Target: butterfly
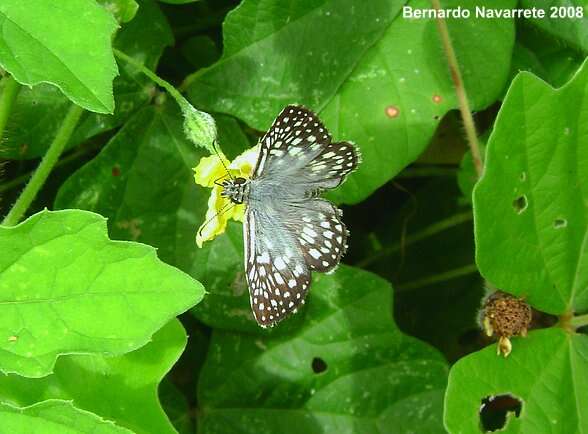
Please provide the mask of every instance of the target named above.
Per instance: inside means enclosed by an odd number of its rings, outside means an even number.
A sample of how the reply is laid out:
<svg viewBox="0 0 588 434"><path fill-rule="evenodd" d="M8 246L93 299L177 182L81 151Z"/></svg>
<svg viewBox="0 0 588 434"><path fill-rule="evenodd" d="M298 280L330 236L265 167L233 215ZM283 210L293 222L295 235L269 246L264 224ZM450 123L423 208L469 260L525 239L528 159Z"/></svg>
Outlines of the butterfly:
<svg viewBox="0 0 588 434"><path fill-rule="evenodd" d="M239 177L223 181L221 195L230 199L233 203L246 205L243 228L245 257L245 268L252 310L259 325L263 327L272 326L296 311L303 304L311 282L311 272L331 272L339 263L347 248L348 231L342 220L342 212L328 200L318 197L322 192L339 186L348 174L358 167L360 160L358 149L350 142L332 143L330 135L322 123L313 112L302 106L290 105L283 109L261 140L257 162L250 179Z"/></svg>

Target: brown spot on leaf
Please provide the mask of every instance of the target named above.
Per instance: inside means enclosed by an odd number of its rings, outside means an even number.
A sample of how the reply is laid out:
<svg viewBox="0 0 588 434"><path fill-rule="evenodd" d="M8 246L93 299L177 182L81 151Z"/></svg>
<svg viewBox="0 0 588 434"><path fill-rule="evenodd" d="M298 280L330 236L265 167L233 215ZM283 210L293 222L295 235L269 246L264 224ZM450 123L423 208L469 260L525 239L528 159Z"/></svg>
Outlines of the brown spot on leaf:
<svg viewBox="0 0 588 434"><path fill-rule="evenodd" d="M442 97L439 95L435 95L437 94L433 95L432 100L434 103L439 104L442 102Z"/></svg>
<svg viewBox="0 0 588 434"><path fill-rule="evenodd" d="M391 105L386 107L385 112L386 115L391 118L397 118L400 112L398 108L398 107Z"/></svg>
<svg viewBox="0 0 588 434"><path fill-rule="evenodd" d="M112 176L116 177L120 176L121 172L120 168L118 166L114 166L112 169Z"/></svg>

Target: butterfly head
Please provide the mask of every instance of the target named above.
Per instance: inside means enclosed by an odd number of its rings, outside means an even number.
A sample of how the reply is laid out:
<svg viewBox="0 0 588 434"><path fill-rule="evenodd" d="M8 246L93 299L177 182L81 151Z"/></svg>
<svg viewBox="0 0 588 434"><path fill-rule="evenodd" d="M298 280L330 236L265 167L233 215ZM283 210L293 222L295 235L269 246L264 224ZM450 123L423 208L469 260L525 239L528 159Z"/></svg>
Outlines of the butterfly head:
<svg viewBox="0 0 588 434"><path fill-rule="evenodd" d="M221 183L222 189L221 196L229 198L233 203L237 204L241 204L246 201L248 196L249 190L249 181L246 179L241 177L237 177L232 179L226 180Z"/></svg>

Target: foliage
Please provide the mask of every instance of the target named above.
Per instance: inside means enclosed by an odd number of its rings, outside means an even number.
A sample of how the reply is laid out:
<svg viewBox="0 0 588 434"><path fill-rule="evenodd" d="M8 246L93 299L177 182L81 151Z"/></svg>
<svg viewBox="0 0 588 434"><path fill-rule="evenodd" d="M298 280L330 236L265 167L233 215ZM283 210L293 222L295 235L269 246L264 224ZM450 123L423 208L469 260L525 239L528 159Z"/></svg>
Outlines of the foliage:
<svg viewBox="0 0 588 434"><path fill-rule="evenodd" d="M499 288L523 297L538 310L563 316L564 331L558 328L531 332L531 336L523 343L516 342L516 353L507 365L487 350L467 356L453 367L447 395L446 422L451 432L468 432L478 426L476 402L480 403L485 397L509 393L523 400L524 416L508 425L512 432L544 432L546 426L556 425L561 432L580 432L588 427L583 413L587 403L580 391L587 385L588 338L568 329L567 316L587 310L588 273L587 220L588 199L580 181L588 178L588 153L582 141L588 134L582 115L588 112L583 99L588 91L588 64L585 63L572 80L560 89L555 90L531 74L522 73L513 81L498 116L488 144L485 173L474 190L474 205L477 264L483 276ZM478 378L465 394L460 384ZM572 395L573 399L560 401L560 395Z"/></svg>
<svg viewBox="0 0 588 434"><path fill-rule="evenodd" d="M112 113L114 106L111 82L118 72L110 46L111 35L116 27L116 21L102 8L94 2L87 0L69 0L59 5L41 0L33 0L26 3L16 0L5 0L0 6L0 19L3 23L3 37L0 41L0 65L10 73L22 84L34 85L43 82L51 83L60 88L72 101L89 110L102 113ZM71 43L72 39L76 41L74 50Z"/></svg>
<svg viewBox="0 0 588 434"><path fill-rule="evenodd" d="M504 427L504 432L563 433L587 431L588 343L584 332L588 323L588 148L587 18L447 19L446 23L482 148L484 171L479 181L457 109L464 107L456 91L457 70L450 69L436 19L404 19L403 7L431 8L427 0L309 0L28 0L0 1L0 157L5 160L0 185L2 215L6 215L0 230L0 427L10 433L158 433L437 432L467 433ZM221 235L198 248L195 239L209 204L209 190L195 184L193 168L218 147L230 160L255 144L285 104L302 103L318 113L335 140L351 140L361 149L363 162L344 185L327 195L344 209L344 219L352 234L346 261L331 275L316 274L304 309L269 331L253 321L243 267L242 223L230 221ZM485 337L477 322L483 293L496 289L521 297L535 310L529 337L513 337L510 357L496 356L496 346ZM588 11L586 1L445 0L443 7L510 9L516 7Z"/></svg>

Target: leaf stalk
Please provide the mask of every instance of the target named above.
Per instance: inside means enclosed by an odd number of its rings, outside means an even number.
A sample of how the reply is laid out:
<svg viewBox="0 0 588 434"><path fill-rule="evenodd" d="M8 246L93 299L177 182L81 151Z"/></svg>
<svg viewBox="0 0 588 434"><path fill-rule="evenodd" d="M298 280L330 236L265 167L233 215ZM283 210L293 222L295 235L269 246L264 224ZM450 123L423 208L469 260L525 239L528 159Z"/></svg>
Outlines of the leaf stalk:
<svg viewBox="0 0 588 434"><path fill-rule="evenodd" d="M442 14L437 13L436 21L442 44L444 50L446 55L452 80L454 84L457 97L467 139L472 155L474 165L478 178L482 177L483 169L483 164L481 155L480 146L469 102L456 55L449 33L445 19L439 16ZM440 0L431 0L433 8L438 12L441 9Z"/></svg>
<svg viewBox="0 0 588 434"><path fill-rule="evenodd" d="M3 220L2 225L7 226L14 226L19 222L44 184L50 173L71 137L80 118L84 109L72 103L54 139L38 167L32 176L30 180L9 212Z"/></svg>
<svg viewBox="0 0 588 434"><path fill-rule="evenodd" d="M570 326L574 329L580 328L581 327L588 326L588 314L585 314L581 315L572 317L569 321Z"/></svg>
<svg viewBox="0 0 588 434"><path fill-rule="evenodd" d="M163 88L172 96L179 106L182 112L184 119L184 132L189 140L196 145L206 148L211 154L215 154L214 144L217 138L216 124L212 116L193 107L191 103L172 85L158 76L152 71L130 56L117 49L113 49L115 56L136 68L155 83Z"/></svg>
<svg viewBox="0 0 588 434"><path fill-rule="evenodd" d="M0 98L0 142L4 136L4 131L9 117L12 110L12 107L20 90L21 86L12 76L8 76L3 79L4 83L4 86L2 94Z"/></svg>

